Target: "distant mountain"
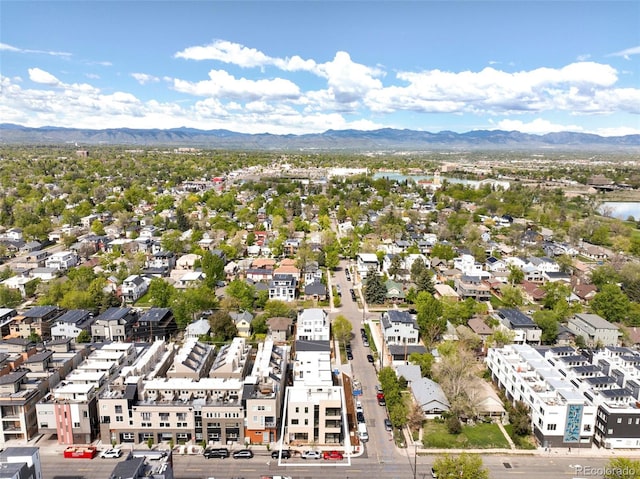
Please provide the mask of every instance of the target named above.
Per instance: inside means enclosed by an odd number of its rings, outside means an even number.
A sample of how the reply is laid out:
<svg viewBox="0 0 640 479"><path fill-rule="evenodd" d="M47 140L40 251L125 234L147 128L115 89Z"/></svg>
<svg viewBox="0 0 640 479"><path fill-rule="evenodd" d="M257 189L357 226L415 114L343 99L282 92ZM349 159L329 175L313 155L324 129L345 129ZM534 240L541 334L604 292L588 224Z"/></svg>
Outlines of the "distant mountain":
<svg viewBox="0 0 640 479"><path fill-rule="evenodd" d="M197 147L206 148L267 150L400 151L417 151L447 149L502 149L506 150L541 149L640 151L640 135L606 137L590 134L563 132L536 135L513 131L491 130L478 130L460 133L450 131L432 132L387 128L369 131L353 130L328 130L324 133L295 135L245 134L222 129L214 130L201 130L192 128L154 129L137 129L123 128L98 130L52 127L31 128L13 124L0 124L0 145L24 145L28 144L57 145L74 143L85 146L97 145Z"/></svg>

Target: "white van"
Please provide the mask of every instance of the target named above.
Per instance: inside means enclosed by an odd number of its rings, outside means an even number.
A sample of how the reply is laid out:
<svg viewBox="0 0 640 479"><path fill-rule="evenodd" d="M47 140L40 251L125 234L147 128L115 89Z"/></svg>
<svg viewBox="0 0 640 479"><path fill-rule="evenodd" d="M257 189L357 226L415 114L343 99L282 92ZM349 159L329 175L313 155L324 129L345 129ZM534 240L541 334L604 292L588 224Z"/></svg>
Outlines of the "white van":
<svg viewBox="0 0 640 479"><path fill-rule="evenodd" d="M365 442L367 442L369 438L367 430L367 427L365 423L359 423L358 426L358 434L360 441Z"/></svg>

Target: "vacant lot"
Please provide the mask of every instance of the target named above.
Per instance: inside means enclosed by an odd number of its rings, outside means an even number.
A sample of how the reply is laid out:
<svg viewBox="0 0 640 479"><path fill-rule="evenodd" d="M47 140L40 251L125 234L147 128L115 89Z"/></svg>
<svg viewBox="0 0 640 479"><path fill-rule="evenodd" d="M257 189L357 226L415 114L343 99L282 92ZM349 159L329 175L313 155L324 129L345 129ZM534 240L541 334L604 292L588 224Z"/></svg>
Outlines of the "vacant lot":
<svg viewBox="0 0 640 479"><path fill-rule="evenodd" d="M433 421L426 421L423 434L423 446L429 448L509 448L508 442L496 424L479 424L472 426L463 426L461 434L456 435L448 433L445 423Z"/></svg>

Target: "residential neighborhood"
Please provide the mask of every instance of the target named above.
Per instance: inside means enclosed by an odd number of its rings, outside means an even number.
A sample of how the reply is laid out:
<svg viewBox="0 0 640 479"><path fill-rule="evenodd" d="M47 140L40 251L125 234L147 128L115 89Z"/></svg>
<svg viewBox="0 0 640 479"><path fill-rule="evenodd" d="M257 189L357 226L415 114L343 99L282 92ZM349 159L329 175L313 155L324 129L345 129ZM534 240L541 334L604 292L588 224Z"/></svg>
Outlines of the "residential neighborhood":
<svg viewBox="0 0 640 479"><path fill-rule="evenodd" d="M640 318L634 239L625 254L607 248L612 237L626 232L611 218L602 217L597 227L584 220L580 240L572 241L573 231L554 230L532 204L527 212L519 202L532 191L572 208L559 189L540 190L504 179L496 186L391 181L384 171L344 167L339 175L315 167L286 168L276 164L188 180L157 192L112 187L109 201L133 200L130 213L95 207L80 214L61 216L70 222L40 234L18 226L4 228L0 237L4 262L0 316L3 393L0 397L0 444L43 438L68 447L79 444L152 445L173 450L260 446L285 448L301 460L307 450L339 451L344 461L364 453L372 436L387 435L401 448L411 438L428 452L436 430L455 436L478 427L497 427L514 447L640 449L636 403L640 401L638 335L633 334ZM357 404L368 394L362 384L375 385L374 413ZM389 428L379 428L363 414L380 415ZM582 204L574 204L576 218L583 218Z"/></svg>

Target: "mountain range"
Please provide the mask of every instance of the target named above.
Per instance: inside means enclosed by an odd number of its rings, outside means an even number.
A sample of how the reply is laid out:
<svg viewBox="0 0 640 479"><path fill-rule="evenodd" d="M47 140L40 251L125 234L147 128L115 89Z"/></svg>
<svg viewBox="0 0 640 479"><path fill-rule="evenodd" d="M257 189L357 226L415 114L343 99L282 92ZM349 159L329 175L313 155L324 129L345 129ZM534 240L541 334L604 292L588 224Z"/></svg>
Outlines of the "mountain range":
<svg viewBox="0 0 640 479"><path fill-rule="evenodd" d="M560 132L537 135L514 131L492 130L476 130L463 133L448 131L433 132L387 128L369 131L353 130L328 130L322 133L297 135L253 134L240 133L222 129L204 130L189 128L159 129L136 129L122 128L97 130L55 127L43 127L35 128L6 123L0 125L0 145L51 145L74 144L81 146L112 145L117 146L163 146L253 150L384 151L417 151L447 149L497 149L510 150L533 149L582 150L613 150L619 152L640 152L640 135L605 137L592 134L569 132Z"/></svg>

